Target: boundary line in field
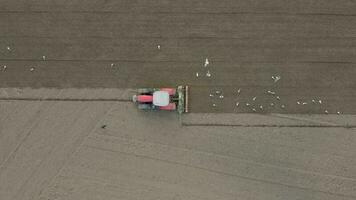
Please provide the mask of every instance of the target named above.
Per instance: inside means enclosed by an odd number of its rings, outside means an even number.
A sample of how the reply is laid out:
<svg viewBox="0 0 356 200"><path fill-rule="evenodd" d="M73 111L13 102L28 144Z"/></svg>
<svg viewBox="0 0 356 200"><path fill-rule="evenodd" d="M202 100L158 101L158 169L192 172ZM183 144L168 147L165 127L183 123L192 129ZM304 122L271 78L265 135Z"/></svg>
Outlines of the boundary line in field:
<svg viewBox="0 0 356 200"><path fill-rule="evenodd" d="M183 123L180 125L188 127L247 127L274 128L286 128L284 127L293 128L345 128L349 129L356 128L356 125L325 125L321 124L309 125L304 124L296 125L298 124L291 125L285 124L287 125L279 124L217 124L219 123L213 124L203 124L187 123Z"/></svg>
<svg viewBox="0 0 356 200"><path fill-rule="evenodd" d="M89 102L93 102L97 101L98 102L102 101L109 102L129 102L132 100L128 99L109 98L0 98L0 101L67 101L71 102L71 101L75 102L76 101Z"/></svg>

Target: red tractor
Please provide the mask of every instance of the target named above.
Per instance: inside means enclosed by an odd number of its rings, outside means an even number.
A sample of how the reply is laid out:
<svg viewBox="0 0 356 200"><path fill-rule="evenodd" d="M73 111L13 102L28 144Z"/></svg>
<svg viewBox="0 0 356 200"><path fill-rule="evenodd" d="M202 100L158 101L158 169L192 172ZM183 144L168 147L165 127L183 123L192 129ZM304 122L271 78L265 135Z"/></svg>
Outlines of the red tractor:
<svg viewBox="0 0 356 200"><path fill-rule="evenodd" d="M179 86L176 88L142 88L137 90L137 94L133 95L132 101L138 104L138 108L142 110L159 110L178 111L179 114L188 112L188 86Z"/></svg>

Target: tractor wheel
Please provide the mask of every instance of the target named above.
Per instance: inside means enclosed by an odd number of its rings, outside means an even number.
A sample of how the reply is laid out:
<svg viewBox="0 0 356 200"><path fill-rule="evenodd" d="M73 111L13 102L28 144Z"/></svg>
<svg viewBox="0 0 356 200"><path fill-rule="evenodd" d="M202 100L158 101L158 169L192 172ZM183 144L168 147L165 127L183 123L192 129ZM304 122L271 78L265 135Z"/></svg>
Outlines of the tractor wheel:
<svg viewBox="0 0 356 200"><path fill-rule="evenodd" d="M160 109L163 110L167 110L171 111L176 110L176 104L174 103L169 103L169 105L165 106L161 106Z"/></svg>
<svg viewBox="0 0 356 200"><path fill-rule="evenodd" d="M152 109L151 104L138 104L138 109L143 110L151 110Z"/></svg>
<svg viewBox="0 0 356 200"><path fill-rule="evenodd" d="M138 94L149 94L155 91L152 90L154 89L146 88L141 88L137 90Z"/></svg>

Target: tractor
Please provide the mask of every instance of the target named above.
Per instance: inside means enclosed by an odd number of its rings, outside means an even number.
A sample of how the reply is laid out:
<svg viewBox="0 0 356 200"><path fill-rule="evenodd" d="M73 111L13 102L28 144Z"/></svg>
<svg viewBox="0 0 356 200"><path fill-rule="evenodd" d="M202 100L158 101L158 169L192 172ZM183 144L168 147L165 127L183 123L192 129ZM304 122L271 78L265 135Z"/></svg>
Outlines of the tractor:
<svg viewBox="0 0 356 200"><path fill-rule="evenodd" d="M133 102L135 102L140 110L157 110L176 111L180 114L188 112L188 93L189 89L188 86L179 86L176 88L143 88L137 89L137 93L132 97Z"/></svg>

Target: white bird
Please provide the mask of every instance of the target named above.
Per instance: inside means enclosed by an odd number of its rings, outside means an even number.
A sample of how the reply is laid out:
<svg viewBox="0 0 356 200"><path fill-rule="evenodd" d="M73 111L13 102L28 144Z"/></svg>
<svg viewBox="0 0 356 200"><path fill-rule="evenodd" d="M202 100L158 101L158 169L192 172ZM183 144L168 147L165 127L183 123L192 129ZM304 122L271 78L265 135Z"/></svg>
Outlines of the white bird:
<svg viewBox="0 0 356 200"><path fill-rule="evenodd" d="M279 81L281 78L282 77L278 75L276 76L272 76L272 80L273 79L275 83Z"/></svg>
<svg viewBox="0 0 356 200"><path fill-rule="evenodd" d="M276 93L272 91L268 90L267 93L273 95L277 94Z"/></svg>
<svg viewBox="0 0 356 200"><path fill-rule="evenodd" d="M210 63L207 57L205 60L204 67L207 67Z"/></svg>

